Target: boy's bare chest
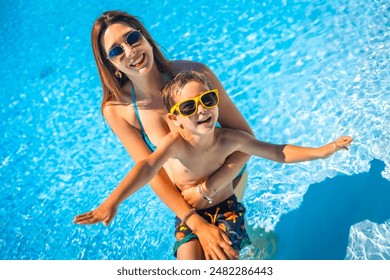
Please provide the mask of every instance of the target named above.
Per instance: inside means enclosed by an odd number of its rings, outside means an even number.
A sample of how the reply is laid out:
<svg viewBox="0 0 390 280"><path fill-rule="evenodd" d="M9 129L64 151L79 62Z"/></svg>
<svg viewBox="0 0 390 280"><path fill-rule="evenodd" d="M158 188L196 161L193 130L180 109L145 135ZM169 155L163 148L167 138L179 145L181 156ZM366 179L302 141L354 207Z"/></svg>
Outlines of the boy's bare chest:
<svg viewBox="0 0 390 280"><path fill-rule="evenodd" d="M222 149L218 149L218 146L210 149L206 149L202 151L196 151L194 150L179 159L171 159L170 164L172 168L175 182L185 188L185 186L193 186L205 180L210 176L223 165L225 161L227 156Z"/></svg>

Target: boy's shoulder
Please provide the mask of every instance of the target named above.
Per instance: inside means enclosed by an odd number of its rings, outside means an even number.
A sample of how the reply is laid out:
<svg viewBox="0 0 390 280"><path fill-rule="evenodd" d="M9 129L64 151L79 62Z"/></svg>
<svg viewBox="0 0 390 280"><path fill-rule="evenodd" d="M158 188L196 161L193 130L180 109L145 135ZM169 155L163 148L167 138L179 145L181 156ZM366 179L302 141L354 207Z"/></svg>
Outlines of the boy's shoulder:
<svg viewBox="0 0 390 280"><path fill-rule="evenodd" d="M223 137L228 138L235 137L243 133L243 131L235 129L228 128L222 127L217 127L216 126L215 131L219 137Z"/></svg>
<svg viewBox="0 0 390 280"><path fill-rule="evenodd" d="M215 131L218 138L221 143L228 144L237 144L237 143L246 139L248 134L244 131L235 129L226 128L222 127L218 127Z"/></svg>
<svg viewBox="0 0 390 280"><path fill-rule="evenodd" d="M160 142L160 144L163 143L169 144L173 144L182 140L182 137L179 131L171 131L163 137Z"/></svg>
<svg viewBox="0 0 390 280"><path fill-rule="evenodd" d="M180 158L184 157L189 154L188 153L188 145L187 145L185 140L179 131L171 131L161 139L161 140L157 147L157 150L168 155L172 158Z"/></svg>
<svg viewBox="0 0 390 280"><path fill-rule="evenodd" d="M171 131L163 137L158 145L158 146L163 145L165 146L165 149L172 149L177 151L178 152L184 150L181 148L185 148L186 146L186 142L179 130L173 130L175 131Z"/></svg>

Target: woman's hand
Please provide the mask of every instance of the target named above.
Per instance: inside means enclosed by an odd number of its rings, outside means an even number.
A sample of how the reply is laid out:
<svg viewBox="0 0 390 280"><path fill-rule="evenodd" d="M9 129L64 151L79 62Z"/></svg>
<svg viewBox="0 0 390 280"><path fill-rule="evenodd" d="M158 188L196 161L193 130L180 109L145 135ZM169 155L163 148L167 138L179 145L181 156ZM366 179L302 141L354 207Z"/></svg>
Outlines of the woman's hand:
<svg viewBox="0 0 390 280"><path fill-rule="evenodd" d="M189 219L186 224L192 229L193 233L197 235L200 243L203 249L206 260L217 260L238 259L238 253L231 247L232 243L226 234L220 229L216 226L205 221L202 217L197 214L193 214Z"/></svg>
<svg viewBox="0 0 390 280"><path fill-rule="evenodd" d="M206 260L219 260L238 259L238 253L231 247L232 243L225 233L220 229L214 225L210 224L206 222L197 228L196 232L194 232L198 237L201 245L203 249Z"/></svg>
<svg viewBox="0 0 390 280"><path fill-rule="evenodd" d="M117 208L115 207L108 207L103 204L101 204L97 209L75 216L73 223L80 224L93 224L101 222L103 222L104 226L108 226L108 225L112 220L115 216L117 212Z"/></svg>

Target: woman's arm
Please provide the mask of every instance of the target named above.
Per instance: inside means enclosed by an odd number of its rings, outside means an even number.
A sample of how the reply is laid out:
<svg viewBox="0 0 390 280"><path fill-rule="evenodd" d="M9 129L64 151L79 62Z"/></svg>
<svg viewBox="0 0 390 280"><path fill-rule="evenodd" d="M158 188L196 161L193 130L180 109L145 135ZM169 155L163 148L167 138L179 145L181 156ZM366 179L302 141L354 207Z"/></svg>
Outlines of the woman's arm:
<svg viewBox="0 0 390 280"><path fill-rule="evenodd" d="M216 227L208 223L198 215L194 214L187 220L187 224L198 236L203 248L206 258L213 259L228 259L236 257L234 249L230 246L231 244L227 237ZM139 131L130 125L119 113L115 106L106 106L103 111L106 119L111 128L135 162L139 162L148 156L151 152L141 137ZM183 218L186 214L192 208L184 199L171 181L164 168L161 168L155 177L149 183L156 194L179 218Z"/></svg>

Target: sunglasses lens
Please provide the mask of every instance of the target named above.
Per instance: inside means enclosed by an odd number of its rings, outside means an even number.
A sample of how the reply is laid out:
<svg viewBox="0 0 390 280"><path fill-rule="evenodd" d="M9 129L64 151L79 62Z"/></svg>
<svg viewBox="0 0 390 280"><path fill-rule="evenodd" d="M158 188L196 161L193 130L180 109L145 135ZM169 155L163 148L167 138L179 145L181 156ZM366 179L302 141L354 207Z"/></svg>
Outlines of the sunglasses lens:
<svg viewBox="0 0 390 280"><path fill-rule="evenodd" d="M120 47L119 46L112 48L109 52L109 58L114 58L122 54L123 53L123 49Z"/></svg>
<svg viewBox="0 0 390 280"><path fill-rule="evenodd" d="M139 31L135 31L130 33L129 33L126 40L129 45L132 45L139 41L141 38L141 33Z"/></svg>
<svg viewBox="0 0 390 280"><path fill-rule="evenodd" d="M130 33L129 33L126 39L126 42L130 45L132 45L139 41L141 38L141 33L138 31L134 31ZM108 55L110 59L114 59L117 58L123 54L124 52L123 48L119 46L116 46L109 51Z"/></svg>
<svg viewBox="0 0 390 280"><path fill-rule="evenodd" d="M196 110L196 104L194 100L188 100L188 101L181 103L179 107L180 113L185 116L188 116L193 114Z"/></svg>
<svg viewBox="0 0 390 280"><path fill-rule="evenodd" d="M211 91L205 94L201 97L202 104L207 107L212 107L218 104L218 99L217 94L213 91Z"/></svg>

